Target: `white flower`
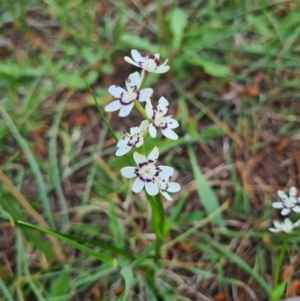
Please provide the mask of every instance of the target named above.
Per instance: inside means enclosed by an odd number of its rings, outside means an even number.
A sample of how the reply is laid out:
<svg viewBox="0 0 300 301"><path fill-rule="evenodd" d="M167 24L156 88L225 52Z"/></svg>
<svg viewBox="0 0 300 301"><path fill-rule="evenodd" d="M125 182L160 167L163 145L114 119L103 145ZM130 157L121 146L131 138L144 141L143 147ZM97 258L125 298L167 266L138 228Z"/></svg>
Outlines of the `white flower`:
<svg viewBox="0 0 300 301"><path fill-rule="evenodd" d="M289 196L288 196L282 191L280 190L277 192L278 196L283 200L280 202L275 202L272 204L273 208L280 209L282 209L281 214L283 215L287 215L292 211L296 212L300 212L300 200L299 196L297 199L297 191L296 187L291 187L289 192Z"/></svg>
<svg viewBox="0 0 300 301"><path fill-rule="evenodd" d="M174 140L178 140L178 135L171 129L177 128L179 125L177 121L170 116L165 116L168 110L169 103L166 98L162 97L159 100L157 107L157 110L153 109L153 107L150 100L147 100L145 108L148 118L152 119L153 121L149 126L149 132L151 137L156 137L157 133L157 129L161 129L163 135L168 138Z"/></svg>
<svg viewBox="0 0 300 301"><path fill-rule="evenodd" d="M156 178L156 181L158 185L160 193L164 196L167 200L172 201L172 199L168 192L175 193L179 191L180 191L181 187L180 184L179 184L175 182L170 182L168 178Z"/></svg>
<svg viewBox="0 0 300 301"><path fill-rule="evenodd" d="M273 225L274 223L275 228L269 228L270 231L276 233L283 232L288 233L292 231L294 231L292 230L300 225L300 220L293 224L289 218L287 218L283 221L285 222L274 221Z"/></svg>
<svg viewBox="0 0 300 301"><path fill-rule="evenodd" d="M118 149L116 152L116 156L121 156L125 154L130 151L133 146L139 147L143 145L144 141L143 137L145 134L147 130L149 125L149 121L148 120L144 120L139 127L131 127L130 131L130 135L129 133L125 133L125 135L122 139L118 141L117 145Z"/></svg>
<svg viewBox="0 0 300 301"><path fill-rule="evenodd" d="M149 54L147 51L140 53L136 50L132 50L131 52L132 58L128 57L129 56L124 57L124 60L129 63L141 68L149 72L158 73L163 73L167 72L170 68L171 67L167 66L166 65L168 61L167 59L163 64L160 63L159 56L161 56L157 53L158 54Z"/></svg>
<svg viewBox="0 0 300 301"><path fill-rule="evenodd" d="M140 76L138 72L136 72L129 75L129 77L126 82L127 91L120 87L115 85L110 86L108 90L110 94L114 96L116 100L112 102L105 107L105 111L110 112L119 110L119 116L124 117L128 115L131 111L134 105L134 100L138 100L139 102L143 102L150 98L153 93L153 89L149 88L146 88L139 91L139 89L141 82Z"/></svg>
<svg viewBox="0 0 300 301"><path fill-rule="evenodd" d="M159 194L159 189L158 185L156 181L157 177L168 178L173 175L174 171L173 167L163 166L154 166L157 160L159 155L159 151L157 147L155 147L148 156L148 158L135 151L133 155L135 161L137 165L136 167L125 167L121 169L121 173L124 177L128 178L132 178L137 177L131 189L136 193L140 193L144 186L148 194L153 196Z"/></svg>

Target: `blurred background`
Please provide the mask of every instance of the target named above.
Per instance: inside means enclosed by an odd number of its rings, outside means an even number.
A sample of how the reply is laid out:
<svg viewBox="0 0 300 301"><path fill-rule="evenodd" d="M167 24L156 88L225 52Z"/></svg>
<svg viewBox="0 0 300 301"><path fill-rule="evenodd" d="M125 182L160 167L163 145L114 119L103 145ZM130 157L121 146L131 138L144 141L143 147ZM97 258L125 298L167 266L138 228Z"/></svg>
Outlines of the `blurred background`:
<svg viewBox="0 0 300 301"><path fill-rule="evenodd" d="M268 229L274 218L280 218L279 213L271 210L271 203L278 199L276 192L279 188L287 192L290 186L300 187L299 98L300 76L300 1L219 0L168 1L156 0L110 1L82 0L3 1L0 6L0 165L0 211L4 221L0 225L0 300L56 301L71 300L195 300L228 301L269 300L277 254L283 240L270 237ZM152 264L147 257L151 250L150 212L145 196L132 194L129 181L121 177L119 170L128 162L114 156L115 143L100 117L95 98L101 109L112 100L106 89L113 84L124 86L126 77L138 69L124 61L124 56L130 56L131 49L160 54L162 63L169 58L170 71L165 74L150 74L145 86L154 88L153 103L163 96L171 103L169 111L180 123L178 141L158 140L149 141L149 146L158 145L162 162L175 168L175 180L183 186L181 192L175 195L172 202L165 202L165 209L171 225L171 231L164 249L162 263L154 267L155 280L150 281L141 269L134 270L129 290L119 269L103 263L67 244L60 242L65 258L60 259L46 251L44 234L20 226L14 227L9 220L19 220L43 226L38 217L42 217L53 230L87 239L83 244L94 250L118 257L122 249L136 257L144 267ZM291 281L284 291L290 296L300 295L299 247L295 236L290 253L294 269L285 261L281 276ZM135 110L129 118L120 118L117 113L105 114L118 136L141 122L141 116ZM220 216L203 220L223 204L231 204ZM91 240L104 243L95 246ZM29 203L35 212L25 206ZM119 249L109 249L109 245Z"/></svg>

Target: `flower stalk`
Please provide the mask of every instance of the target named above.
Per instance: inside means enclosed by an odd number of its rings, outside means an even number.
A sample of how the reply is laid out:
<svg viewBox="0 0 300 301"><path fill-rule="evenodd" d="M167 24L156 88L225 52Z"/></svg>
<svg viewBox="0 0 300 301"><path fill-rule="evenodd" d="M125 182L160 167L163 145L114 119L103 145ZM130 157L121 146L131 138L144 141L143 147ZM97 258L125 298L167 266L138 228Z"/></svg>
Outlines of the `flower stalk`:
<svg viewBox="0 0 300 301"><path fill-rule="evenodd" d="M156 262L160 257L160 251L163 241L169 230L169 225L166 218L161 195L169 201L173 200L169 194L179 192L181 188L179 184L170 180L174 173L174 168L158 164L159 150L156 146L151 150L146 149L144 142L149 137L156 138L160 132L167 138L173 140L178 139L178 135L173 130L179 126L178 122L170 116L165 116L168 110L169 104L166 98L161 97L158 102L157 108L153 108L151 101L151 97L153 94L153 89L144 87L148 73L166 73L170 68L167 64L168 60L161 64L159 54L151 54L146 51L141 53L133 49L131 52L132 58L125 56L125 61L142 69L141 75L137 72L130 74L125 82L127 90L115 85L110 86L108 90L110 94L114 97L114 100L105 107L105 111L110 112L115 111L119 111L119 116L124 117L128 116L134 107L144 119L141 123L139 127L132 127L128 133L124 133L124 137L118 141L116 155L121 156L127 154L134 146L137 150L132 154L136 165L121 168L121 173L125 178L135 178L132 187L132 191L136 193L141 193L144 189L152 211L152 217L151 222L152 230L156 236Z"/></svg>

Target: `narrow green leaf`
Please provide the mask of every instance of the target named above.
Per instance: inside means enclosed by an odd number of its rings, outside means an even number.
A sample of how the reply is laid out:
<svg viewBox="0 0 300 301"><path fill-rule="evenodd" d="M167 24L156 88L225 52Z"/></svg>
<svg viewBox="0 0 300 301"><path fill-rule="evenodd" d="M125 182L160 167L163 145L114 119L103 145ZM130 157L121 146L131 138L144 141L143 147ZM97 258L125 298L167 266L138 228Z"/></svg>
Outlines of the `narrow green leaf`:
<svg viewBox="0 0 300 301"><path fill-rule="evenodd" d="M98 77L98 72L96 71L91 71L86 77L86 81L82 78L80 74L76 73L73 74L69 73L58 73L55 77L58 82L64 86L69 88L78 90L82 90L87 88L87 85L93 85L96 81Z"/></svg>
<svg viewBox="0 0 300 301"><path fill-rule="evenodd" d="M286 289L287 284L290 279L290 277L287 278L287 279L282 282L278 285L277 286L277 287L272 290L271 295L271 301L278 301L280 300L282 295L283 295Z"/></svg>
<svg viewBox="0 0 300 301"><path fill-rule="evenodd" d="M190 159L193 172L196 182L197 189L199 197L202 203L207 214L209 215L211 214L219 208L219 203L217 198L209 184L207 182L198 165L198 163L194 152L191 146L188 146L188 152ZM225 225L223 220L221 214L220 214L213 218L213 220L217 226L221 226L219 227L224 227Z"/></svg>
<svg viewBox="0 0 300 301"><path fill-rule="evenodd" d="M130 33L123 33L120 38L121 42L130 47L133 48L144 51L146 50L152 53L155 53L159 51L158 46L152 43L148 40L137 35L133 35L131 31Z"/></svg>
<svg viewBox="0 0 300 301"><path fill-rule="evenodd" d="M42 201L43 208L44 214L51 228L54 228L54 224L52 211L50 206L50 202L48 198L46 185L43 179L43 176L38 163L31 150L27 142L20 133L18 129L9 115L4 108L0 106L0 111L9 129L16 140L25 153L32 172L34 174L37 184L39 188L39 194Z"/></svg>
<svg viewBox="0 0 300 301"><path fill-rule="evenodd" d="M190 57L188 58L188 62L193 65L196 66L202 67L206 73L212 76L217 77L223 78L228 76L232 73L231 72L228 66L217 63L206 58L200 58L195 55L196 54L190 53L189 52Z"/></svg>
<svg viewBox="0 0 300 301"><path fill-rule="evenodd" d="M179 49L181 45L182 37L185 29L188 23L188 16L185 10L179 8L175 8L172 12L170 22L170 28L173 34L172 48L175 50L179 50Z"/></svg>
<svg viewBox="0 0 300 301"><path fill-rule="evenodd" d="M266 280L265 280L251 267L241 258L229 250L227 247L220 244L205 234L201 233L199 233L199 235L204 242L213 247L226 257L232 262L239 266L239 267L245 271L259 284L261 288L269 294L271 293L271 289L269 285Z"/></svg>
<svg viewBox="0 0 300 301"><path fill-rule="evenodd" d="M123 267L121 271L121 275L122 275L125 281L125 290L124 294L123 294L116 300L119 301L123 301L127 300L128 297L133 283L133 272L131 268L129 267Z"/></svg>
<svg viewBox="0 0 300 301"><path fill-rule="evenodd" d="M0 276L0 290L4 295L6 299L5 300L9 301L13 301L15 300L13 296L1 278ZM1 294L0 296L1 298Z"/></svg>
<svg viewBox="0 0 300 301"><path fill-rule="evenodd" d="M26 226L29 228L34 229L39 231L53 236L61 240L86 253L102 261L112 265L115 266L117 265L117 260L109 256L95 251L83 245L65 237L51 230L44 228L21 221L17 221L18 224Z"/></svg>
<svg viewBox="0 0 300 301"><path fill-rule="evenodd" d="M67 300L67 295L71 288L71 284L70 279L71 273L68 271L61 271L61 272L57 278L54 278L51 284L50 288L50 292L48 297L48 301L52 301L52 297L54 301L63 301Z"/></svg>
<svg viewBox="0 0 300 301"><path fill-rule="evenodd" d="M200 141L205 141L213 137L218 137L224 135L224 131L220 128L216 126L214 126L204 130L201 134L196 133L195 135L186 135L185 137L181 137L177 140L173 140L163 139L165 140L150 139L145 142L145 149L152 149L156 146L159 150L160 155L161 154L177 146L191 144ZM132 151L128 153L128 159L121 157L117 157L109 160L108 164L110 167L115 169L124 167L129 165L127 164L133 165L135 164L132 158L132 153L136 150L132 150Z"/></svg>

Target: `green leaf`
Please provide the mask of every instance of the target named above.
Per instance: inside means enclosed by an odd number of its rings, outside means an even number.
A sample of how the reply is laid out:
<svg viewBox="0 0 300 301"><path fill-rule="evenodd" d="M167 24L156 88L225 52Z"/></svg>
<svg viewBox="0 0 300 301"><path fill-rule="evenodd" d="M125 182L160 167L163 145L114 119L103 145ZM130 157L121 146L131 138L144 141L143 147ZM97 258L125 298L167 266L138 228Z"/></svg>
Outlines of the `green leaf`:
<svg viewBox="0 0 300 301"><path fill-rule="evenodd" d="M180 145L184 145L200 141L205 141L213 137L218 137L224 135L223 129L216 127L211 127L204 130L201 134L196 133L193 135L188 135L184 137L180 137L178 140L174 140L164 139L162 140L150 139L145 142L145 149L152 150L156 146L158 147L160 154L161 154L175 147ZM128 165L128 163L135 165L133 158L132 160L132 155L135 150L131 150L128 154L128 160L124 157L119 157L111 159L108 164L111 168L121 168Z"/></svg>
<svg viewBox="0 0 300 301"><path fill-rule="evenodd" d="M95 251L83 245L65 237L65 236L61 235L57 232L38 226L34 225L21 221L17 221L16 224L22 225L28 227L26 228L34 229L39 231L53 236L61 240L86 253L102 261L112 265L115 266L117 265L117 260L109 256Z"/></svg>
<svg viewBox="0 0 300 301"><path fill-rule="evenodd" d="M191 65L202 67L206 73L212 76L221 78L229 76L231 72L228 66L217 63L212 61L208 59L202 59L198 57L194 54L190 54L190 58L189 56L188 61Z"/></svg>
<svg viewBox="0 0 300 301"><path fill-rule="evenodd" d="M198 194L201 201L207 214L209 215L211 214L219 208L219 203L217 198L215 194L210 186L207 182L198 165L198 163L194 152L191 146L188 146L188 152L190 159L194 176L195 177ZM223 220L221 214L215 216L213 220L215 224L221 227L225 227L224 221Z"/></svg>
<svg viewBox="0 0 300 301"><path fill-rule="evenodd" d="M56 80L61 84L66 87L73 89L80 90L86 89L87 85L84 79L82 78L80 73L72 73L74 74L68 73L58 73L56 76ZM87 82L89 85L93 85L96 81L98 78L98 72L96 71L91 71L85 78Z"/></svg>
<svg viewBox="0 0 300 301"><path fill-rule="evenodd" d="M63 301L67 300L66 296L71 288L70 283L71 285L70 278L71 275L69 271L62 271L57 278L56 278L52 281L50 289L50 293L48 297L48 301L52 301L52 297L54 301Z"/></svg>
<svg viewBox="0 0 300 301"><path fill-rule="evenodd" d="M290 279L289 276L287 279L282 282L275 288L273 290L271 293L271 301L276 301L280 300L282 295L284 294L286 287L287 284Z"/></svg>
<svg viewBox="0 0 300 301"><path fill-rule="evenodd" d="M158 46L152 43L148 40L140 37L141 36L134 35L131 33L125 33L121 35L120 40L126 45L132 48L142 50L146 50L151 53L155 53L159 51Z"/></svg>
<svg viewBox="0 0 300 301"><path fill-rule="evenodd" d="M185 29L188 23L188 16L185 10L179 8L175 8L172 12L170 22L170 28L173 34L172 48L175 50L179 50L179 49L181 45L182 37Z"/></svg>
<svg viewBox="0 0 300 301"><path fill-rule="evenodd" d="M41 74L42 70L41 68L33 67L28 66L23 64L21 65L8 62L2 62L0 65L0 75L4 77L16 80L23 77L37 77Z"/></svg>
<svg viewBox="0 0 300 301"><path fill-rule="evenodd" d="M131 288L133 283L133 272L131 268L129 267L123 267L121 271L121 275L122 275L125 281L125 290L124 294L123 294L116 300L119 301L123 301L127 300Z"/></svg>

